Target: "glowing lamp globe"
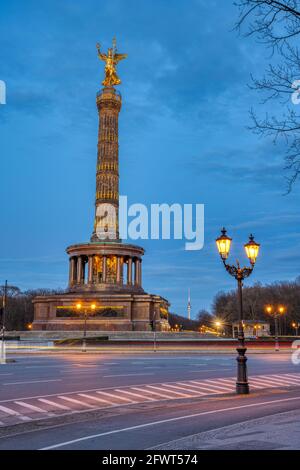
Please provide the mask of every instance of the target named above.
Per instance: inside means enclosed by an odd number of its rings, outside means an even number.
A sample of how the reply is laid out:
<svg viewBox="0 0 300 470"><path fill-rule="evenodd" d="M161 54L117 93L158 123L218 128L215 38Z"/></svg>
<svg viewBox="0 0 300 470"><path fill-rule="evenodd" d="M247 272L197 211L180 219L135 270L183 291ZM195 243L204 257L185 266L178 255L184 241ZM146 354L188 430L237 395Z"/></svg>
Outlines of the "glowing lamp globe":
<svg viewBox="0 0 300 470"><path fill-rule="evenodd" d="M244 245L247 257L249 258L251 264L255 264L257 256L258 256L260 247L260 244L256 243L254 239L254 236L251 234L249 237L249 242Z"/></svg>
<svg viewBox="0 0 300 470"><path fill-rule="evenodd" d="M225 260L228 258L231 244L232 239L226 235L227 232L225 228L224 227L221 231L221 236L218 238L216 240L217 247L220 255L223 260Z"/></svg>

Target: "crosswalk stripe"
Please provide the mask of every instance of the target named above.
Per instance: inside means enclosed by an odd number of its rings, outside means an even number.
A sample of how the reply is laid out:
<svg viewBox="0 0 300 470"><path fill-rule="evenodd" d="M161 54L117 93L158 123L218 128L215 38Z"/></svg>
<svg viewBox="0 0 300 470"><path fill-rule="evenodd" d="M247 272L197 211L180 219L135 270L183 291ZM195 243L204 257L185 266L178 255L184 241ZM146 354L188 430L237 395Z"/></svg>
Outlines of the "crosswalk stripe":
<svg viewBox="0 0 300 470"><path fill-rule="evenodd" d="M102 394L111 398L115 398L114 399L126 401L130 403L135 403L134 401L128 398L118 396L118 395L116 396L110 393L107 393L102 391L98 391L96 393L98 394Z"/></svg>
<svg viewBox="0 0 300 470"><path fill-rule="evenodd" d="M299 375L297 374L286 374L286 376L294 378L300 380L300 373Z"/></svg>
<svg viewBox="0 0 300 470"><path fill-rule="evenodd" d="M0 410L7 414L11 415L15 415L16 416L20 414L21 413L16 412L18 411L11 410L11 409L4 406L0 405Z"/></svg>
<svg viewBox="0 0 300 470"><path fill-rule="evenodd" d="M282 377L278 375L274 375L274 377L279 378L281 380L287 381L291 381L297 384L300 384L300 377L296 378L294 377L284 376L282 379Z"/></svg>
<svg viewBox="0 0 300 470"><path fill-rule="evenodd" d="M207 383L208 385L212 385L216 388L225 390L230 391L230 392L234 390L235 388L234 386L224 385L221 384L221 387L220 385L216 385L214 381L212 380L207 380L209 379L205 380L205 384Z"/></svg>
<svg viewBox="0 0 300 470"><path fill-rule="evenodd" d="M176 382L176 385L169 385L168 383L168 387L172 387L179 388L179 390L184 390L187 392L194 393L197 395L205 395L205 393L201 392L199 392L199 390L191 384L188 384L188 389L186 384L183 382Z"/></svg>
<svg viewBox="0 0 300 470"><path fill-rule="evenodd" d="M18 417L21 420L25 421L29 421L32 419L28 417L20 414L20 413L16 411L6 407L2 405L0 405L0 410L9 415Z"/></svg>
<svg viewBox="0 0 300 470"><path fill-rule="evenodd" d="M217 379L217 382L221 385L229 386L233 386L234 387L236 383L236 379Z"/></svg>
<svg viewBox="0 0 300 470"><path fill-rule="evenodd" d="M22 406L32 411L34 411L40 413L45 413L51 415L51 413L48 413L48 411L44 409L43 409L31 404L23 402L24 401L15 401L14 403L20 406Z"/></svg>
<svg viewBox="0 0 300 470"><path fill-rule="evenodd" d="M131 392L127 390L116 389L114 390L120 393L125 393L138 398L142 398L144 400L146 399L150 401L156 401L156 400L150 397L149 397L135 393Z"/></svg>
<svg viewBox="0 0 300 470"><path fill-rule="evenodd" d="M278 376L272 376L272 381L277 382L283 385L296 384L300 384L300 382L295 379L291 379L286 377L282 378L278 378Z"/></svg>
<svg viewBox="0 0 300 470"><path fill-rule="evenodd" d="M152 394L160 397L161 398L174 399L174 396L166 395L164 392L164 394L156 392L152 391L154 390L149 390L143 389L136 387L130 387L134 390L140 391L140 392Z"/></svg>
<svg viewBox="0 0 300 470"><path fill-rule="evenodd" d="M202 382L195 381L191 381L191 383L195 383L195 385L202 390L205 390L211 393L216 394L220 394L225 392L227 390L220 391L222 390L217 390L211 386L212 387L207 386L207 385L202 383Z"/></svg>
<svg viewBox="0 0 300 470"><path fill-rule="evenodd" d="M64 396L59 396L57 397L61 399L69 402L74 403L78 405L84 406L91 409L94 408L96 408L92 405L90 405L82 401L76 400L76 399Z"/></svg>
<svg viewBox="0 0 300 470"><path fill-rule="evenodd" d="M38 401L63 410L68 411L72 409L64 405L46 399L40 398Z"/></svg>
<svg viewBox="0 0 300 470"><path fill-rule="evenodd" d="M257 384L270 387L274 387L278 385L279 384L275 382L270 379L260 379L255 377L255 378L252 379L252 382L255 384Z"/></svg>
<svg viewBox="0 0 300 470"><path fill-rule="evenodd" d="M203 395L203 393L199 392L199 390L194 389L190 388L185 387L187 386L180 386L180 383L177 384L179 385L173 385L167 384L167 385L169 388L173 388L187 392L189 392L197 396L198 395Z"/></svg>
<svg viewBox="0 0 300 470"><path fill-rule="evenodd" d="M156 387L158 386L147 385L147 388L151 388L152 390L152 388L156 390L160 390L160 391L164 392L166 391L167 393L170 392L176 395L179 395L183 397L187 397L187 398L191 396L185 394L181 392L177 392L172 390L170 390L166 388Z"/></svg>
<svg viewBox="0 0 300 470"><path fill-rule="evenodd" d="M195 389L192 391L198 391L196 392L200 395L207 395L207 393L205 392L201 392L199 391L199 387L190 383L188 384L189 388ZM183 382L176 382L180 385L185 385L185 383Z"/></svg>
<svg viewBox="0 0 300 470"><path fill-rule="evenodd" d="M114 403L104 399L96 397L86 394L78 394L79 396L93 400L99 402L110 405L114 405Z"/></svg>
<svg viewBox="0 0 300 470"><path fill-rule="evenodd" d="M251 388L259 389L259 390L265 387L263 385L253 384L252 380L250 380L249 384Z"/></svg>

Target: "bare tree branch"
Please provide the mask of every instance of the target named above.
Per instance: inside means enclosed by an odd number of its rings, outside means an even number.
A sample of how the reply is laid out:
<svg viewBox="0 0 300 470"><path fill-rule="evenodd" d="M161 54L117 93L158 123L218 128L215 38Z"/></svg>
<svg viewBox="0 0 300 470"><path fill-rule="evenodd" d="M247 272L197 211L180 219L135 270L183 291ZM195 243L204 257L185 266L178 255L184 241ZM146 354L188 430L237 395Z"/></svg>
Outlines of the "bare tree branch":
<svg viewBox="0 0 300 470"><path fill-rule="evenodd" d="M300 34L300 0L241 0L234 3L239 9L239 16L235 26L236 30L240 33L243 27L247 27L244 36L254 36L259 42L264 44L271 49L271 54L276 60L275 64L268 64L265 75L261 78L257 78L251 75L250 89L258 91L262 96L261 104L265 105L273 100L278 100L282 106L276 114L271 114L267 111L264 118L258 118L255 112L251 109L250 113L253 124L250 129L260 136L272 136L275 145L280 138L284 139L286 145L285 166L287 173L288 193L292 188L293 184L297 181L300 175L300 115L295 112L296 104L291 101L292 95L298 87L298 80L300 80L300 55L296 39Z"/></svg>

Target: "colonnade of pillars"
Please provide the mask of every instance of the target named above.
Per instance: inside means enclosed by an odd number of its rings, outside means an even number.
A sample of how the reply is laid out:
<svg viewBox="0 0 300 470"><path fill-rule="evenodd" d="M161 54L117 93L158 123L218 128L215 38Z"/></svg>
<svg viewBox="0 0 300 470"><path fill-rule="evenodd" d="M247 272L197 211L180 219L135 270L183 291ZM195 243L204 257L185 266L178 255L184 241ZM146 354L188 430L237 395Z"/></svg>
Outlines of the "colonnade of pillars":
<svg viewBox="0 0 300 470"><path fill-rule="evenodd" d="M94 271L94 261L95 255L89 255L87 256L84 255L80 256L74 256L69 259L70 264L69 271L69 286L99 283L113 283L141 286L142 273L141 264L142 260L138 258L125 257L121 256L116 256L116 275L113 281L108 275L108 269L107 262L110 257L107 255L102 255L102 264L101 279L95 278ZM126 279L123 278L124 265L127 265L127 272Z"/></svg>

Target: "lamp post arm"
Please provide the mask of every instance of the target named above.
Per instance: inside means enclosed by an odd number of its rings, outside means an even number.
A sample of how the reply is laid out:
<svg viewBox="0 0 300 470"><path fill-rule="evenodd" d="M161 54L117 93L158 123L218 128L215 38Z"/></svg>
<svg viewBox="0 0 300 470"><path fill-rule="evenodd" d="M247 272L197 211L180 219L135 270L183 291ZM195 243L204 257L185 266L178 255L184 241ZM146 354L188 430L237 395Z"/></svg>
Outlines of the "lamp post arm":
<svg viewBox="0 0 300 470"><path fill-rule="evenodd" d="M228 273L236 279L238 280L242 280L250 276L253 270L254 266L255 265L251 265L251 267L245 267L241 268L238 263L237 266L228 264L227 265L226 260L222 259L225 268Z"/></svg>

